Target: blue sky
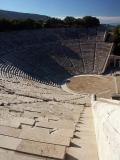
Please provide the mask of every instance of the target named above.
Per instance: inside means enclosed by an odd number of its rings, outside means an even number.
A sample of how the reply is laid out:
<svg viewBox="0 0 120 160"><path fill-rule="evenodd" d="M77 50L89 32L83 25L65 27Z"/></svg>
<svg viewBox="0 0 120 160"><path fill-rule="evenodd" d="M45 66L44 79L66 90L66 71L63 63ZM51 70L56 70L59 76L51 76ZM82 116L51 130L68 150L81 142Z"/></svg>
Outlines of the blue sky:
<svg viewBox="0 0 120 160"><path fill-rule="evenodd" d="M88 15L95 16L100 16L104 21L103 17L105 17L106 21L108 16L108 21L113 21L119 20L120 22L120 0L0 0L0 9L7 10L24 12L31 13L43 14L45 15L58 17L71 16L79 17Z"/></svg>

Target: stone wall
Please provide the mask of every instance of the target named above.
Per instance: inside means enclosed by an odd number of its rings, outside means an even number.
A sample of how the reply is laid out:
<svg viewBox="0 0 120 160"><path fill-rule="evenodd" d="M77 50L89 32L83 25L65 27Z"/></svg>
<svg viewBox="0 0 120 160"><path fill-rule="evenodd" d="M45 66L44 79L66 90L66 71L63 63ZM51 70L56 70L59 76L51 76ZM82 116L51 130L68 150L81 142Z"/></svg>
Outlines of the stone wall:
<svg viewBox="0 0 120 160"><path fill-rule="evenodd" d="M102 160L119 160L120 158L120 102L118 101L101 99L97 101L92 100L92 107L94 120L96 136L98 147L99 159Z"/></svg>

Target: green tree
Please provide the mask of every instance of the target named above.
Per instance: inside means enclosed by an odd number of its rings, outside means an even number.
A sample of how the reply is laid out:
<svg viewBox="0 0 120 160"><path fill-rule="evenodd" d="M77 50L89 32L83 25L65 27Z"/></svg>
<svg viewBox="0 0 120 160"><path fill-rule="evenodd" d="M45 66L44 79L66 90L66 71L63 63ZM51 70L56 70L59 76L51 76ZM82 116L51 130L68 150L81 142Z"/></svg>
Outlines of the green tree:
<svg viewBox="0 0 120 160"><path fill-rule="evenodd" d="M23 21L22 20L21 24L24 29L34 29L35 27L35 21L31 19L27 19Z"/></svg>
<svg viewBox="0 0 120 160"><path fill-rule="evenodd" d="M42 20L38 20L40 21L35 21L35 27L36 29L43 28L44 24L44 21Z"/></svg>
<svg viewBox="0 0 120 160"><path fill-rule="evenodd" d="M99 18L98 20L96 17L86 16L84 17L83 18L84 24L86 27L90 27L99 26L100 24Z"/></svg>
<svg viewBox="0 0 120 160"><path fill-rule="evenodd" d="M52 28L56 28L63 27L64 26L64 22L60 19L56 18L51 18L49 19L48 19L44 25L44 27Z"/></svg>
<svg viewBox="0 0 120 160"><path fill-rule="evenodd" d="M12 24L10 20L4 19L0 19L0 31L7 31L11 29L12 28Z"/></svg>
<svg viewBox="0 0 120 160"><path fill-rule="evenodd" d="M76 18L67 16L64 20L64 22L67 27L71 27L72 25L72 27L76 25Z"/></svg>
<svg viewBox="0 0 120 160"><path fill-rule="evenodd" d="M0 19L0 31L18 30L29 29L36 29L44 27L48 28L52 28L69 27L77 27L86 26L84 27L98 26L100 24L99 19L98 19L95 17L87 16L82 19L81 18L77 18L77 19L73 17L68 16L63 20L56 18L51 18L46 21L42 21L42 20L37 21L30 19L20 20L16 19L14 20Z"/></svg>
<svg viewBox="0 0 120 160"><path fill-rule="evenodd" d="M83 19L79 18L77 18L75 22L77 28L78 27L84 26L84 22Z"/></svg>

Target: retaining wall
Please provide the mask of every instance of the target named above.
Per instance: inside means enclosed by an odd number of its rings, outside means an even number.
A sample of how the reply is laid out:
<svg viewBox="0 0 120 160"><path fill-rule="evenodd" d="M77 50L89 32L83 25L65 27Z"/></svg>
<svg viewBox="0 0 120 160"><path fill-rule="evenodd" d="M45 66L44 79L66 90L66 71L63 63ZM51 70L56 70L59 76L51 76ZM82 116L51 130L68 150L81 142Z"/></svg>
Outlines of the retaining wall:
<svg viewBox="0 0 120 160"><path fill-rule="evenodd" d="M115 100L115 102L111 100L110 101L108 100L105 101L105 98L103 102L103 100L94 101L92 98L92 107L94 120L96 136L98 147L99 160L120 160L120 103L119 103L120 101L116 102Z"/></svg>

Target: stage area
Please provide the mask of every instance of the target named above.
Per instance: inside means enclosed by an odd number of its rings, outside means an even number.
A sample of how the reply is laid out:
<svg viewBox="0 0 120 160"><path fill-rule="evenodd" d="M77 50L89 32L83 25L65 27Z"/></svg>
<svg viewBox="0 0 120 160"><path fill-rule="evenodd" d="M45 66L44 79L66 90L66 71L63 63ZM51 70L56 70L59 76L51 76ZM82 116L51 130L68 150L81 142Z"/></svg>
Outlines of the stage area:
<svg viewBox="0 0 120 160"><path fill-rule="evenodd" d="M82 76L77 76L70 79L70 83L67 83L68 88L72 90L80 93L84 93L95 94L100 97L110 98L113 93L116 93L116 82L115 77L111 76L102 76L88 75L84 75Z"/></svg>

